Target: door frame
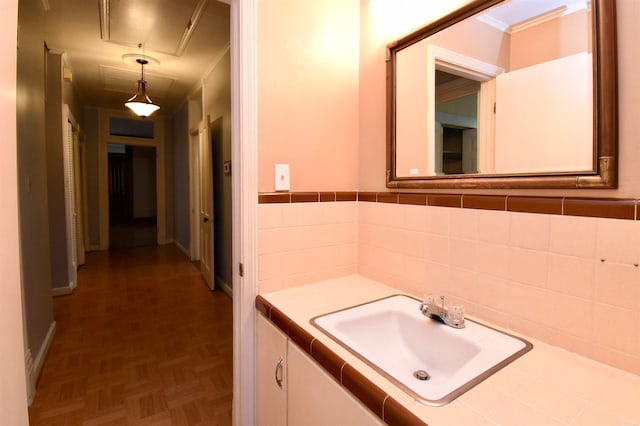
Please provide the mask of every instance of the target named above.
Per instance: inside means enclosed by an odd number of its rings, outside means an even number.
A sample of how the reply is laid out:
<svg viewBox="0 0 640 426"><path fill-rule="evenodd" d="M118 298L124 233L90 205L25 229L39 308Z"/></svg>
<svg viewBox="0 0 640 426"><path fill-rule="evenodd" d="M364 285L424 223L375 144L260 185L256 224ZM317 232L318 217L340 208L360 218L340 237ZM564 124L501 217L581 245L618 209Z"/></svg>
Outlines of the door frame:
<svg viewBox="0 0 640 426"><path fill-rule="evenodd" d="M99 250L105 250L109 249L109 212L108 189L108 144L118 144L156 148L156 187L157 235L157 245L168 244L166 237L166 201L164 130L164 121L162 116L155 116L145 119L154 122L154 138L146 138L115 136L109 134L109 119L112 117L132 119L131 113L112 110L99 109L98 125L99 129L98 158L99 228Z"/></svg>
<svg viewBox="0 0 640 426"><path fill-rule="evenodd" d="M257 53L257 0L232 0L231 5L231 57L232 165L232 183L232 216L239 219L233 221L232 230L233 250L233 426L255 425L255 325L256 317L254 305L258 287L257 244L257 221L258 203L257 158L258 152L257 125Z"/></svg>

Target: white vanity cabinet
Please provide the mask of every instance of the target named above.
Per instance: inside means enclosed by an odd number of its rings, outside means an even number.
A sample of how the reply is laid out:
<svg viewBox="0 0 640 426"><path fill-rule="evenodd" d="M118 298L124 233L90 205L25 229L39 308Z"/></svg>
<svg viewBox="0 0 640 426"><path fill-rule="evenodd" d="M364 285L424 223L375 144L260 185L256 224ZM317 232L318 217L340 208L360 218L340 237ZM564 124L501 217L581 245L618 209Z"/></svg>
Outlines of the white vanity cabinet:
<svg viewBox="0 0 640 426"><path fill-rule="evenodd" d="M337 382L314 361L307 356L298 346L289 341L288 354L288 426L299 426L356 425L363 426L383 424L379 418L374 415Z"/></svg>
<svg viewBox="0 0 640 426"><path fill-rule="evenodd" d="M261 315L257 314L256 327L256 424L260 426L278 426L287 424L287 382L286 378L287 370L287 336Z"/></svg>
<svg viewBox="0 0 640 426"><path fill-rule="evenodd" d="M256 424L266 426L284 426L367 425L380 425L385 424L340 385L311 358L264 317L258 313L257 318L257 396ZM284 368L279 373L278 361L283 360ZM282 388L276 383L276 378L283 378Z"/></svg>

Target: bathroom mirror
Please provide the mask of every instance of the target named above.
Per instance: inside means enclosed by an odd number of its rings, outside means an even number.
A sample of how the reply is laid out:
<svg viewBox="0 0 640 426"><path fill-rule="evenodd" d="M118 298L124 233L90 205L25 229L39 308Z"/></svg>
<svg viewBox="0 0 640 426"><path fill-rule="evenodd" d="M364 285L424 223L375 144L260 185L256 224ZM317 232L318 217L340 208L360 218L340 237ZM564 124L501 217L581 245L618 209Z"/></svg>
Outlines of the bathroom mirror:
<svg viewBox="0 0 640 426"><path fill-rule="evenodd" d="M615 188L617 184L617 99L615 0L474 0L447 16L389 45L387 67L387 186L391 188Z"/></svg>

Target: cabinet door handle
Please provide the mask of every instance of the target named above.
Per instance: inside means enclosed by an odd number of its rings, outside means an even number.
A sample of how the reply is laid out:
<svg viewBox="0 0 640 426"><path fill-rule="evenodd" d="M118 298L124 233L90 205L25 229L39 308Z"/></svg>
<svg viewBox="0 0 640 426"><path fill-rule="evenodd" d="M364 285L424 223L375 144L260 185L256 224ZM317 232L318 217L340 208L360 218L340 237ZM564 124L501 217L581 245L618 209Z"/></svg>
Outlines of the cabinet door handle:
<svg viewBox="0 0 640 426"><path fill-rule="evenodd" d="M280 357L276 365L275 372L275 380L278 387L282 388L283 386L283 365L284 361L282 357Z"/></svg>

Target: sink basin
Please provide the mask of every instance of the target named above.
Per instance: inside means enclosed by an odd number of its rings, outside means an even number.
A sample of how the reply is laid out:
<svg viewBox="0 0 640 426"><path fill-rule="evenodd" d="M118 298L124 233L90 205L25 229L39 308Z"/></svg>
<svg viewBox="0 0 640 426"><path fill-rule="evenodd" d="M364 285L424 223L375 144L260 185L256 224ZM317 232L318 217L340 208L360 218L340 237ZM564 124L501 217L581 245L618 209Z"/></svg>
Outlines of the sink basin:
<svg viewBox="0 0 640 426"><path fill-rule="evenodd" d="M423 315L419 311L420 301L405 295L396 295L313 318L311 323L370 366L424 403L436 406L448 403L533 348L533 344L522 339L483 325L467 318L465 329L455 329Z"/></svg>

